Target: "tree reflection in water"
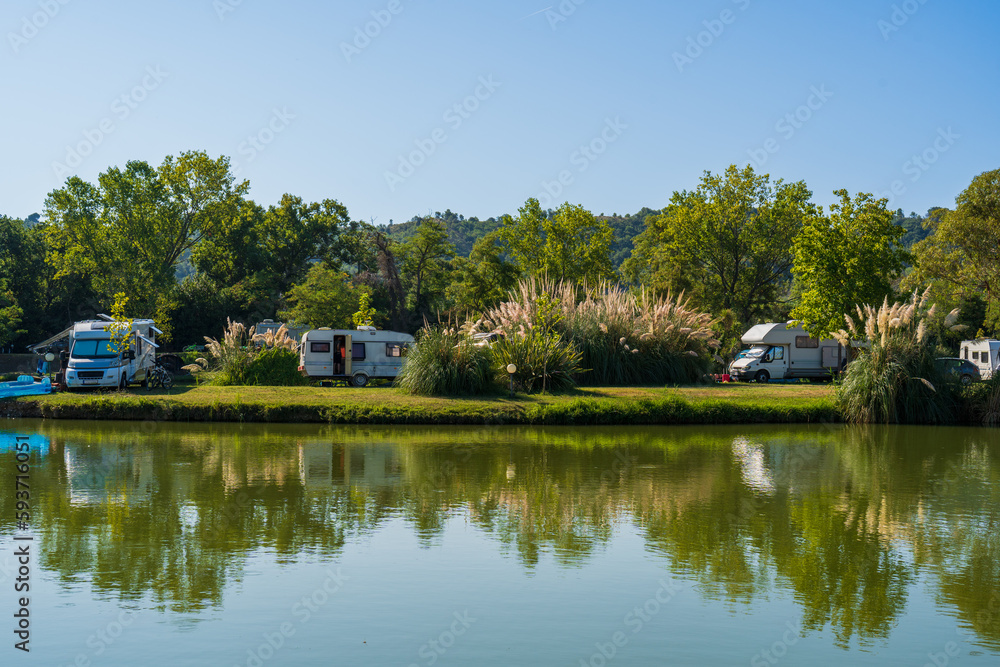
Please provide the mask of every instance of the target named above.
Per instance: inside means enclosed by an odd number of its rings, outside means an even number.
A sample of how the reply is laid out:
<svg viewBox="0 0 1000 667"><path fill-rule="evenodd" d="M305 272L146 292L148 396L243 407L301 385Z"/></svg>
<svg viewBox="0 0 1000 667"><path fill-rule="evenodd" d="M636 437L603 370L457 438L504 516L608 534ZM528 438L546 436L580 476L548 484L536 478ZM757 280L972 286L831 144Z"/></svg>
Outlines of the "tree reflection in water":
<svg viewBox="0 0 1000 667"><path fill-rule="evenodd" d="M696 581L701 594L739 608L777 592L790 592L801 608L805 630L831 628L839 645L885 639L906 611L908 592L922 578L932 583L939 603L987 646L1000 648L1000 436L992 430L913 428L807 428L773 427L563 429L505 428L340 428L157 424L150 434L132 424L31 423L19 427L45 436L33 468L34 503L43 554L41 565L71 582L85 577L98 594L134 599L151 594L162 607L183 612L221 604L224 587L240 580L248 557L263 548L285 563L309 554L334 559L348 543L399 516L409 523L423 549L437 546L450 519L461 516L529 570L547 556L568 569L580 565L611 543L618 526L632 525L675 575ZM0 476L0 531L13 532L13 480ZM12 464L13 452L3 451L0 464Z"/></svg>

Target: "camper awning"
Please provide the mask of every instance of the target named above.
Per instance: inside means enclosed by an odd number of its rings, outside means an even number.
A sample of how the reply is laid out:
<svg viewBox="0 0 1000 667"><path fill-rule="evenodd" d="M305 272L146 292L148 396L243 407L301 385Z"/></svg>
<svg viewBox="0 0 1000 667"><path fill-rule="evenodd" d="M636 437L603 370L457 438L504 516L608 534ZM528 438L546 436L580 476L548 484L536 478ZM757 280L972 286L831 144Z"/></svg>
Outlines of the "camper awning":
<svg viewBox="0 0 1000 667"><path fill-rule="evenodd" d="M137 334L137 337L141 340L146 343L150 346L158 349L159 346L150 340L142 336Z"/></svg>
<svg viewBox="0 0 1000 667"><path fill-rule="evenodd" d="M37 354L39 349L51 346L54 343L64 338L68 338L74 327L71 326L58 334L34 345L28 346L28 349L32 352Z"/></svg>

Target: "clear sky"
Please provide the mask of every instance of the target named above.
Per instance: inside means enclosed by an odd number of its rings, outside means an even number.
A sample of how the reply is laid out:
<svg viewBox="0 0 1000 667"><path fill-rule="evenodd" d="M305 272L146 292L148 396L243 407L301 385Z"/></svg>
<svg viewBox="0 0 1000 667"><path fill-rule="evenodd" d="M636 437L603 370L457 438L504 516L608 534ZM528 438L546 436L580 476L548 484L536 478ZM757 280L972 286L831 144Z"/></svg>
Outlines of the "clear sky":
<svg viewBox="0 0 1000 667"><path fill-rule="evenodd" d="M353 219L399 222L445 209L480 218L514 212L531 195L554 207L566 200L606 214L664 207L673 191L694 188L703 172L751 163L774 178L806 181L817 203L827 206L838 188L892 196L890 207L923 213L933 205L949 206L976 174L1000 167L1000 3L995 0L682 1L532 0L364 0L355 2L302 0L5 0L0 7L0 86L2 90L0 213L20 217L42 211L45 196L73 174L94 181L101 171L137 158L158 166L164 156L194 149L230 156L259 204L275 204L286 191L312 201L333 198L347 205Z"/></svg>

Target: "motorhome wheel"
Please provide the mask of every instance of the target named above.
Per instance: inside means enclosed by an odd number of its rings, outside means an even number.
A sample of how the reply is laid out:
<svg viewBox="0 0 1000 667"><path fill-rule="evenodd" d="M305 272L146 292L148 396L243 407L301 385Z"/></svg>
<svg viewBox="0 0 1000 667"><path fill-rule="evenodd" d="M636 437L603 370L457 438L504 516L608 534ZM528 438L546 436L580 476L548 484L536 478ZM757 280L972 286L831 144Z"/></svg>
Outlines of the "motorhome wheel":
<svg viewBox="0 0 1000 667"><path fill-rule="evenodd" d="M770 377L768 372L764 370L760 370L755 376L755 381L759 383L766 383L769 381Z"/></svg>
<svg viewBox="0 0 1000 667"><path fill-rule="evenodd" d="M124 390L128 388L128 383L127 376L126 374L122 374L119 386L119 389Z"/></svg>
<svg viewBox="0 0 1000 667"><path fill-rule="evenodd" d="M362 373L357 373L352 378L352 382L355 387L363 387L367 385L369 379L368 376Z"/></svg>

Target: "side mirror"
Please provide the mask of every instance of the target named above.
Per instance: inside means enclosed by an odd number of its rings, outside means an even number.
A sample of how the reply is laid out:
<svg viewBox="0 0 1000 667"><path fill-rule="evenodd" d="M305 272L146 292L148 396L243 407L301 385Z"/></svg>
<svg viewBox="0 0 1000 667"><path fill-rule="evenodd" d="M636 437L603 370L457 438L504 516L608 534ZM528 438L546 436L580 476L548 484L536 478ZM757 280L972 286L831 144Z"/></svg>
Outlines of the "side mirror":
<svg viewBox="0 0 1000 667"><path fill-rule="evenodd" d="M134 351L130 350L127 350L124 357L127 360L133 360L135 359L135 355Z"/></svg>

